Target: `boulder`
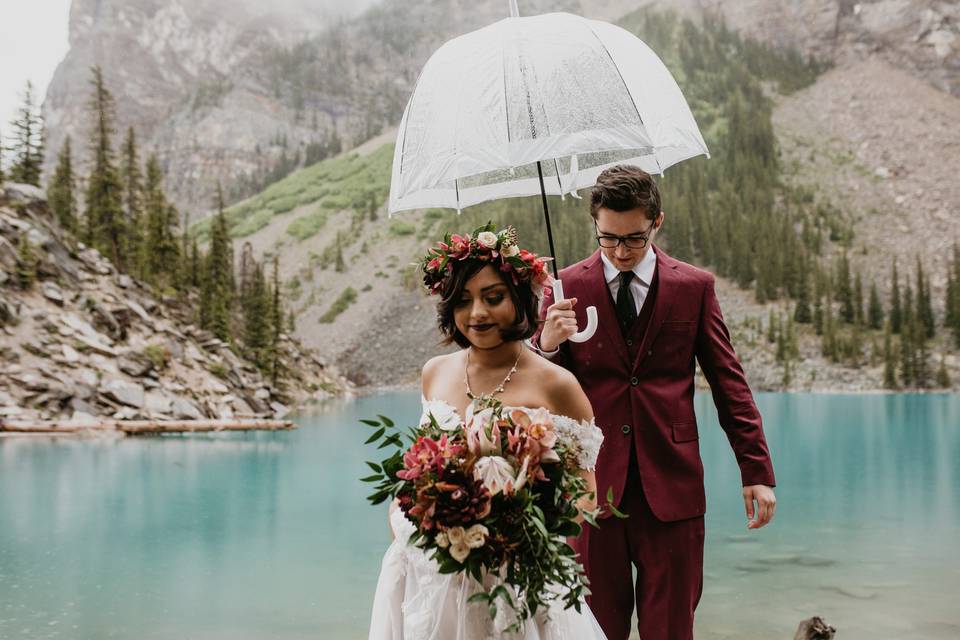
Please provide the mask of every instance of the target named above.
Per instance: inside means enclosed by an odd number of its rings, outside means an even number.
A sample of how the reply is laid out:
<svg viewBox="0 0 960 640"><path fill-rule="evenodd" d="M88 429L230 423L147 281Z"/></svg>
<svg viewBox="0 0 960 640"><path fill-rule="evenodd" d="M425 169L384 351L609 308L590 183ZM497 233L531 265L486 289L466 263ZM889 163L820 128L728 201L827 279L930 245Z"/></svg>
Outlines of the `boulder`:
<svg viewBox="0 0 960 640"><path fill-rule="evenodd" d="M192 402L179 396L171 396L171 409L173 416L177 419L203 419L204 415Z"/></svg>
<svg viewBox="0 0 960 640"><path fill-rule="evenodd" d="M133 377L137 378L145 376L153 367L153 363L147 358L135 353L130 353L117 359L117 364L118 368L125 373Z"/></svg>
<svg viewBox="0 0 960 640"><path fill-rule="evenodd" d="M135 383L131 383L118 379L112 379L102 385L99 390L102 395L121 404L131 407L139 408L143 406L145 401L145 392L142 385Z"/></svg>
<svg viewBox="0 0 960 640"><path fill-rule="evenodd" d="M5 198L14 203L28 204L39 201L46 201L46 195L44 190L33 185L13 182L5 182L2 185Z"/></svg>
<svg viewBox="0 0 960 640"><path fill-rule="evenodd" d="M41 291L44 297L53 302L59 306L63 306L64 302L63 294L60 289L55 283L47 281L42 283L41 287Z"/></svg>
<svg viewBox="0 0 960 640"><path fill-rule="evenodd" d="M16 269L18 252L16 247L5 237L0 234L0 266L2 266L8 271L12 272Z"/></svg>
<svg viewBox="0 0 960 640"><path fill-rule="evenodd" d="M145 396L146 410L151 414L155 415L168 416L172 413L173 407L172 399L161 391L148 391Z"/></svg>

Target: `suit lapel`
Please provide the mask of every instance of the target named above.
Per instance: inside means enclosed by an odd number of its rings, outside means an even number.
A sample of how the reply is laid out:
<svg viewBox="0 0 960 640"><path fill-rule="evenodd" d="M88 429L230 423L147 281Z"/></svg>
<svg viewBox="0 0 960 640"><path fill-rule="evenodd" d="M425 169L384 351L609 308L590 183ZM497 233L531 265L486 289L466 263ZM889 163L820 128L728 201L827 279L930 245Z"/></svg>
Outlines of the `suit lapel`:
<svg viewBox="0 0 960 640"><path fill-rule="evenodd" d="M598 315L599 330L605 332L609 341L613 345L625 366L629 367L629 355L617 318L614 305L605 279L603 265L598 250L593 256L591 260L584 264L584 280L586 284L582 298L578 304L582 310L591 305L597 307Z"/></svg>
<svg viewBox="0 0 960 640"><path fill-rule="evenodd" d="M656 275L658 279L658 288L653 311L639 351L633 367L637 367L650 349L669 314L673 301L673 295L677 289L673 285L678 277L676 261L666 254L658 247L654 245L657 258Z"/></svg>

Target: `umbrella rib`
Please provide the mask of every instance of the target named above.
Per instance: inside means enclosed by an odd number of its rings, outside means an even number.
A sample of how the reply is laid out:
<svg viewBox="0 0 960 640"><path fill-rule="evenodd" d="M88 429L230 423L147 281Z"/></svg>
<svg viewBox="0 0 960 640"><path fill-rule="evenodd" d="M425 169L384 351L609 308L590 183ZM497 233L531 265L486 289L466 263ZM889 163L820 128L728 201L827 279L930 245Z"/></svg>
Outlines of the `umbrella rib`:
<svg viewBox="0 0 960 640"><path fill-rule="evenodd" d="M641 125L645 127L645 123L633 97L631 92L610 52L601 38L597 34L589 23L589 21L585 21L590 32L594 37L602 48L610 60L613 67L621 81L625 90L631 101Z"/></svg>

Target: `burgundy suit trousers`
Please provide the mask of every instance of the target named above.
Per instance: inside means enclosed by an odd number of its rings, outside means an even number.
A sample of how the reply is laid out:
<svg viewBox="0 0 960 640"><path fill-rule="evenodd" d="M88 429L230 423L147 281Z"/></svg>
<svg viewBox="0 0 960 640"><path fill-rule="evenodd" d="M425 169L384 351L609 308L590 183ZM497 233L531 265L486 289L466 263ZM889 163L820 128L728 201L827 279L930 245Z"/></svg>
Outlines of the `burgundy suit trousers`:
<svg viewBox="0 0 960 640"><path fill-rule="evenodd" d="M630 516L626 519L608 518L599 521L600 529L585 524L576 546L591 582L592 595L587 600L608 640L627 640L635 601L638 618L638 627L641 640L692 640L694 612L702 592L703 577L704 521L702 516L671 522L662 522L654 516L643 493L638 473L629 473L620 509ZM634 582L631 566L636 569L636 578Z"/></svg>

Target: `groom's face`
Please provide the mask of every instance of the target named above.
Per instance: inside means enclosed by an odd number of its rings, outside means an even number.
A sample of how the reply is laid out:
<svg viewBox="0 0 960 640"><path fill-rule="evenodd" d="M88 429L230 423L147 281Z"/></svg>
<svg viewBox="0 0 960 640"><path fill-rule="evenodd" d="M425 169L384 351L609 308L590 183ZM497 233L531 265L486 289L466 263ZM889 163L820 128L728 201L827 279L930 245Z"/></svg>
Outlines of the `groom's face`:
<svg viewBox="0 0 960 640"><path fill-rule="evenodd" d="M622 240L613 248L601 246L600 250L620 272L632 270L646 256L663 221L664 213L660 212L656 219L652 220L648 217L646 210L640 208L619 212L601 206L597 211L596 226L598 236L616 236L622 238L628 238L626 242ZM646 244L640 248L644 238L646 238Z"/></svg>

